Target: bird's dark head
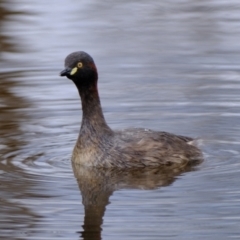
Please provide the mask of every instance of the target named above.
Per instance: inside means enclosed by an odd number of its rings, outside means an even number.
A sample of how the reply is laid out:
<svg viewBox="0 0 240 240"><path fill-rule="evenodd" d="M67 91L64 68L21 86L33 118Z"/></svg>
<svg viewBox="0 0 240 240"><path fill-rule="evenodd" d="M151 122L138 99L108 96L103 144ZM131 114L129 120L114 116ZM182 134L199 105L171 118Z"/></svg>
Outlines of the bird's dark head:
<svg viewBox="0 0 240 240"><path fill-rule="evenodd" d="M91 85L97 81L98 76L96 67L94 61L90 55L82 51L77 51L79 52L74 52L68 55L65 60L65 68L64 70L60 72L60 76L65 76L70 79L78 86L86 86Z"/></svg>

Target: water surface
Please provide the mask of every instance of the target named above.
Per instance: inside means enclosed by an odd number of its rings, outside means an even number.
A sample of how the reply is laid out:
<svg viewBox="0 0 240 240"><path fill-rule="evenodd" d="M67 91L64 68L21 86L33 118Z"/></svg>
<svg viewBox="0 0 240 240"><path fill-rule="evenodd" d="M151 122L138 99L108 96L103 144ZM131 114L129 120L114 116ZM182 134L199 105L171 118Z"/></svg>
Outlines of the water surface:
<svg viewBox="0 0 240 240"><path fill-rule="evenodd" d="M98 1L28 1L2 1L0 3L0 42L1 46L0 65L0 213L0 239L10 239L176 239L238 239L240 235L240 196L239 183L240 165L239 161L240 137L239 125L240 109L239 85L240 43L240 10L238 1L201 1L177 0L161 2L151 1L106 1L102 3ZM156 129L194 137L201 137L205 161L193 171L189 169L183 172L164 174L156 172L135 173L109 172L104 173L83 171L70 164L71 152L78 134L81 118L81 107L77 91L70 80L57 76L63 67L63 62L66 55L75 50L85 50L93 56L99 71L99 89L105 117L112 129L120 129L132 126Z"/></svg>

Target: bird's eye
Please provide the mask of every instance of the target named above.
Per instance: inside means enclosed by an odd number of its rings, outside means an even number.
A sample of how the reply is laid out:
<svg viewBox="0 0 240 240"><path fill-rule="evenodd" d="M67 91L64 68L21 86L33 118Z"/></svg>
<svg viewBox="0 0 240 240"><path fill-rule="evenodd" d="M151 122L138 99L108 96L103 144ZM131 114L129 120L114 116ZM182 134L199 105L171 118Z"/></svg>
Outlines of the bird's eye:
<svg viewBox="0 0 240 240"><path fill-rule="evenodd" d="M77 65L78 68L82 68L83 65L82 62L79 62Z"/></svg>

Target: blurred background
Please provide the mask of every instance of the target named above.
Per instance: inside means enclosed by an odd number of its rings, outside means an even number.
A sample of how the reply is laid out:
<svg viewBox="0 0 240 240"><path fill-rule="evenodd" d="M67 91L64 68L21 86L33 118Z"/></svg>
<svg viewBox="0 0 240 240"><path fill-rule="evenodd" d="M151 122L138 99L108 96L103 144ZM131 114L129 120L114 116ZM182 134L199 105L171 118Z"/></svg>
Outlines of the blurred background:
<svg viewBox="0 0 240 240"><path fill-rule="evenodd" d="M70 161L71 153L77 137L81 120L81 106L78 93L71 81L59 77L59 72L63 69L65 56L74 51L83 50L87 52L94 58L99 74L99 90L104 113L108 123L114 129L121 129L127 127L143 127L166 131L188 136L201 138L205 161L196 171L181 174L167 187L156 186L152 190L130 189L123 188L112 194L104 216L101 233L96 239L208 239L240 239L240 196L239 183L240 165L239 161L240 139L240 86L239 82L240 46L240 3L236 0L210 0L194 1L188 0L150 1L86 1L64 0L60 1L0 0L0 201L0 239L91 239L85 236L83 223L85 214L78 185L73 173Z"/></svg>

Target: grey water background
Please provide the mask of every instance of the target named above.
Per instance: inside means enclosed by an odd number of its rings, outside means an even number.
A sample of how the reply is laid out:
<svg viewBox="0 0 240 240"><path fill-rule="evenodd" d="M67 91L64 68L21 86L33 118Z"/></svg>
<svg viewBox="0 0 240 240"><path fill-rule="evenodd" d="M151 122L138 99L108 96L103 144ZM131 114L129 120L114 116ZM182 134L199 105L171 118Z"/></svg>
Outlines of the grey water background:
<svg viewBox="0 0 240 240"><path fill-rule="evenodd" d="M0 213L0 239L122 239L240 239L240 190L239 186L240 172L240 81L240 3L235 0L192 1L188 0L154 1L84 1L64 0L60 1L0 0L0 7ZM70 163L71 152L78 134L81 117L81 107L77 91L71 81L57 76L63 67L63 61L67 54L77 50L84 50L93 56L99 71L99 90L106 120L113 129L121 129L127 127L143 127L172 132L178 134L201 138L205 161L193 171L189 171L157 184L153 180L146 181L133 178L136 184L122 184L119 189L108 194L103 207L105 213L101 223L101 216L98 224L101 228L95 238L87 234L91 229L94 216L89 218L89 229L86 228L86 210L82 204L83 184L88 183L88 174L74 172ZM81 181L74 178L79 174L86 174ZM116 185L122 181L117 173Z"/></svg>

